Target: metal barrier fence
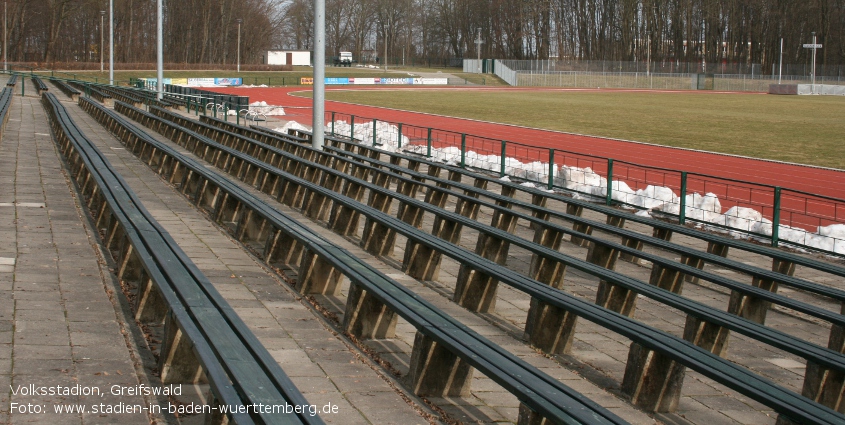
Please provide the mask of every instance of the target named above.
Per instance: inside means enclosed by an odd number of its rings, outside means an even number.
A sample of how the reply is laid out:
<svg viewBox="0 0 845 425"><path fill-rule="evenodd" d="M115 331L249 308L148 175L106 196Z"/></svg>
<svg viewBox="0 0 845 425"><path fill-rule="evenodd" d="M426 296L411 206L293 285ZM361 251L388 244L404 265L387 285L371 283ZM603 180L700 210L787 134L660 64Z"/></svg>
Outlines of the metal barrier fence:
<svg viewBox="0 0 845 425"><path fill-rule="evenodd" d="M326 112L326 133L391 150L404 150L460 166L497 174L500 178L518 179L545 189L568 192L574 196L621 207L651 211L652 215L722 231L767 242L774 246L785 244L845 257L845 238L826 235L822 227L838 224L845 226L845 200L769 185L671 169L650 166L559 149L545 148L499 139L336 112Z"/></svg>

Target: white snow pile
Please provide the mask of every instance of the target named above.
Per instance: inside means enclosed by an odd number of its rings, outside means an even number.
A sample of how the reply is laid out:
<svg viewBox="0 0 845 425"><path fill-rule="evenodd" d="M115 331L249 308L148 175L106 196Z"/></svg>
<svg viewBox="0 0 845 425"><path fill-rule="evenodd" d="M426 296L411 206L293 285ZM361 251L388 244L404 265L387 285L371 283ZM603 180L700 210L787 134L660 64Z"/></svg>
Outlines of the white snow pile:
<svg viewBox="0 0 845 425"><path fill-rule="evenodd" d="M281 116L286 115L283 107L279 106L269 105L264 101L258 101L249 104L249 111L267 116Z"/></svg>
<svg viewBox="0 0 845 425"><path fill-rule="evenodd" d="M698 225L711 230L726 232L736 238L748 237L748 233L772 237L772 222L763 217L761 212L751 208L735 206L723 213L720 199L714 193L693 193L685 196L685 214L687 218L720 226ZM615 180L611 182L611 198L627 207L638 210L637 215L646 216L665 214L679 215L681 206L680 197L669 187L649 185L644 189L633 190L626 182ZM554 186L563 188L577 199L604 201L607 196L607 179L588 167L582 168L563 165L559 167L554 166ZM815 233L800 228L780 225L778 231L779 241L799 244L818 249L845 254L845 223L819 227ZM509 181L513 178L525 180L520 186L535 187L545 190L549 179L549 163L538 161L523 163L516 158L506 157L504 167L506 175L499 180ZM398 127L385 122L377 121L375 130L377 147L387 151L395 152L400 150L399 140L401 136L401 149L425 155L428 149L425 145L411 145L407 136L399 135ZM464 155L465 164L469 167L501 173L501 156L468 151ZM449 164L460 164L461 156L460 147L431 148L432 159ZM370 145L373 139L373 122L355 123L353 138ZM333 123L335 135L350 137L351 126L343 121L337 121ZM290 121L283 128L275 130L287 133L287 128L311 129Z"/></svg>
<svg viewBox="0 0 845 425"><path fill-rule="evenodd" d="M287 121L282 127L274 128L273 131L280 133L287 134L290 129L306 131L311 131L311 127L304 126L295 121Z"/></svg>
<svg viewBox="0 0 845 425"><path fill-rule="evenodd" d="M351 134L352 130L351 125L343 121L336 121L327 125L327 130L332 127L335 135L350 137L363 143L367 144L371 144L373 140L373 132L375 129L376 141L376 147L386 151L395 152L400 149L400 142L402 147L406 146L410 143L410 139L404 135L400 135L398 127L389 123L381 121L377 121L374 129L372 121L354 124L354 134ZM460 151L458 148L458 161L460 161Z"/></svg>

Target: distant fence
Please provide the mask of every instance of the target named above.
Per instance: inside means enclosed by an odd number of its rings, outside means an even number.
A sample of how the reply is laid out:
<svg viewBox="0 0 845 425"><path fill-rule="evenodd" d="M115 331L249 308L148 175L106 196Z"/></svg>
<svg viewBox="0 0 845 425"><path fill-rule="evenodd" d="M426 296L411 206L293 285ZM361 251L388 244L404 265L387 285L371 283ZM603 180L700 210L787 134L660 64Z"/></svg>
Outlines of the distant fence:
<svg viewBox="0 0 845 425"><path fill-rule="evenodd" d="M510 60L495 60L487 67L488 60L464 60L464 72L478 72L480 64L483 73L494 73L512 86L530 87L613 88L631 88L644 89L742 91L767 92L770 84L807 84L811 82L810 69L802 65L785 65L783 76L778 76L776 68L770 73L763 73L760 65L736 66L704 66L700 64L678 63L653 63L649 66L640 62L585 61L581 62L544 60L536 61ZM837 66L819 67L816 79L816 84L845 85L845 67Z"/></svg>

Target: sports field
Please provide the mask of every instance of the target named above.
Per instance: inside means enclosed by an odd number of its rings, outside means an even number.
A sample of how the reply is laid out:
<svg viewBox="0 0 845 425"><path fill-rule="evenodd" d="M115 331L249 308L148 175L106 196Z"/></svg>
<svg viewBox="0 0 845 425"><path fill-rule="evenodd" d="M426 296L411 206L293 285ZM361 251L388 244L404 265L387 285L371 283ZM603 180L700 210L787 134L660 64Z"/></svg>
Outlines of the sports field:
<svg viewBox="0 0 845 425"><path fill-rule="evenodd" d="M732 94L689 92L664 92L580 90L541 90L429 90L409 92L379 90L365 91L328 91L326 99L533 127L658 144L845 169L845 98L828 96L780 96L757 94Z"/></svg>

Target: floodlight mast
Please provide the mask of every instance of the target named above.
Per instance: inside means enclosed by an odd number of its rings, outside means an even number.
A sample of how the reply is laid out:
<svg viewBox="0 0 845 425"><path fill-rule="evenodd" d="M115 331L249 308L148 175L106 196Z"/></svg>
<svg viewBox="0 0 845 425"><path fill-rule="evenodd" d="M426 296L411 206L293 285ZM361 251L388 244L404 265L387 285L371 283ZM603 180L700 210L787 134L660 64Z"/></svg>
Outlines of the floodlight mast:
<svg viewBox="0 0 845 425"><path fill-rule="evenodd" d="M316 149L322 149L324 142L325 91L325 0L314 0L314 42L313 65L313 96L312 119L312 147Z"/></svg>
<svg viewBox="0 0 845 425"><path fill-rule="evenodd" d="M100 11L101 21L101 36L99 49L100 51L100 72L102 73L104 70L104 48L103 50L104 44L104 17L106 12L103 10Z"/></svg>
<svg viewBox="0 0 845 425"><path fill-rule="evenodd" d="M243 20L241 19L237 19L236 21L238 25L237 44L237 73L240 73L240 52L241 30L241 24Z"/></svg>
<svg viewBox="0 0 845 425"><path fill-rule="evenodd" d="M110 31L109 48L110 52L109 59L109 84L112 85L114 84L114 9L113 0L109 0L109 25Z"/></svg>
<svg viewBox="0 0 845 425"><path fill-rule="evenodd" d="M8 71L7 54L7 2L4 1L4 26L3 53L4 71Z"/></svg>
<svg viewBox="0 0 845 425"><path fill-rule="evenodd" d="M162 0L157 0L157 89L157 94L156 96L158 100L162 100L163 96L163 21Z"/></svg>

